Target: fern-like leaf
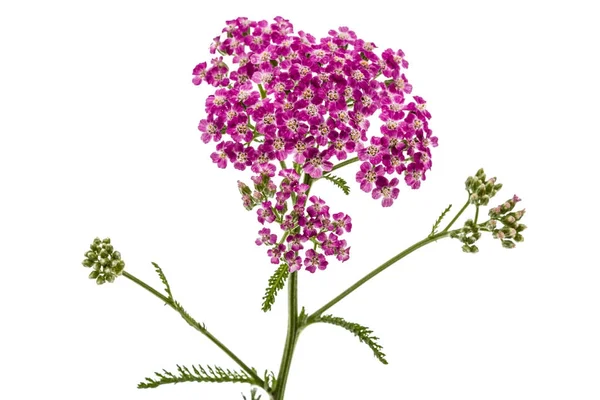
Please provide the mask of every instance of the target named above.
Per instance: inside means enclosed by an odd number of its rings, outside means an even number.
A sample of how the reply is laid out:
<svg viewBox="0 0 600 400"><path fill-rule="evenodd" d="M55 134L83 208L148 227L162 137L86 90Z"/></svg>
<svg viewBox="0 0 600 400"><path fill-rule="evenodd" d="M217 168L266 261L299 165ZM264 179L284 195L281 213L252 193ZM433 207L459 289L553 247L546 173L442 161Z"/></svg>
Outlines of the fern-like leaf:
<svg viewBox="0 0 600 400"><path fill-rule="evenodd" d="M339 187L344 193L344 194L349 195L350 191L350 187L348 185L347 180L346 182L343 178L336 176L327 174L323 174L323 178L331 182L335 185Z"/></svg>
<svg viewBox="0 0 600 400"><path fill-rule="evenodd" d="M137 387L142 389L149 388L155 388L162 385L169 384L173 384L185 382L202 382L221 383L225 382L236 383L246 383L255 384L254 380L244 371L233 371L216 366L214 367L209 366L205 367L199 366L192 366L191 371L188 367L177 365L177 372L174 373L164 370L160 373L155 371L155 378L145 378L145 381L139 383Z"/></svg>
<svg viewBox="0 0 600 400"><path fill-rule="evenodd" d="M360 341L368 345L373 352L375 357L383 364L389 364L385 358L385 354L381 351L383 347L377 343L378 337L372 335L373 331L368 328L357 323L348 322L342 318L329 315L323 315L314 322L323 322L339 326L351 332L358 337Z"/></svg>
<svg viewBox="0 0 600 400"><path fill-rule="evenodd" d="M271 277L269 278L268 285L265 291L265 295L263 297L262 310L265 312L270 311L273 304L274 304L277 293L284 287L287 278L289 274L289 268L287 264L281 264Z"/></svg>
<svg viewBox="0 0 600 400"><path fill-rule="evenodd" d="M204 324L198 322L188 314L186 310L182 307L180 303L174 300L173 301L174 307L184 320L191 326L197 330L204 333L205 330L206 332L206 328Z"/></svg>
<svg viewBox="0 0 600 400"><path fill-rule="evenodd" d="M152 262L153 266L154 266L157 273L165 288L165 292L167 293L169 299L173 301L173 297L171 291L170 286L162 270L156 263Z"/></svg>
<svg viewBox="0 0 600 400"><path fill-rule="evenodd" d="M433 226L430 234L429 235L430 237L434 235L435 234L437 229L438 229L441 222L445 216L450 210L452 206L452 204L450 204L441 214L438 218Z"/></svg>
<svg viewBox="0 0 600 400"><path fill-rule="evenodd" d="M250 393L251 397L250 400L260 400L262 399L262 395L257 394L257 390L256 388L252 388ZM242 393L242 396L244 400L247 400L246 396Z"/></svg>

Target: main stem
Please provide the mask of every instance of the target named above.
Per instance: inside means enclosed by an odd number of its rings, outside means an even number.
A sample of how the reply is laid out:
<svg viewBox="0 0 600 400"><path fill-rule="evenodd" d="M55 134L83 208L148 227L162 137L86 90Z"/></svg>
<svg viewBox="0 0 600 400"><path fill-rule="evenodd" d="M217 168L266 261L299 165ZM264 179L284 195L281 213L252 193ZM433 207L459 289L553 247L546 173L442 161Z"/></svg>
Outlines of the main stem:
<svg viewBox="0 0 600 400"><path fill-rule="evenodd" d="M298 300L297 273L290 273L288 280L288 323L286 339L282 358L274 392L272 397L276 400L283 400L294 351L298 336Z"/></svg>

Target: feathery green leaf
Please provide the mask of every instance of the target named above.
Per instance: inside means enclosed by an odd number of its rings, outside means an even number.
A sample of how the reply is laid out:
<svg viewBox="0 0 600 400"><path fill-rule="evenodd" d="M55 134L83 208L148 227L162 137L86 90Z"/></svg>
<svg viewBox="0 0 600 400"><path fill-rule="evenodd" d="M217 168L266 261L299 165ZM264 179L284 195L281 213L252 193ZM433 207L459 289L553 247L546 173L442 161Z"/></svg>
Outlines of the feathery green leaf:
<svg viewBox="0 0 600 400"><path fill-rule="evenodd" d="M184 320L191 326L197 330L201 332L205 332L206 328L204 324L198 322L188 314L186 310L182 307L180 303L174 300L173 301L174 307Z"/></svg>
<svg viewBox="0 0 600 400"><path fill-rule="evenodd" d="M154 266L156 271L165 287L165 291L167 294L169 299L173 301L173 297L170 288L170 286L162 270L156 263L152 262L153 266Z"/></svg>
<svg viewBox="0 0 600 400"><path fill-rule="evenodd" d="M452 204L450 204L442 213L438 218L433 226L430 234L429 235L429 236L433 236L436 232L437 228L438 229L441 222L445 216L450 210L452 206Z"/></svg>
<svg viewBox="0 0 600 400"><path fill-rule="evenodd" d="M265 291L265 295L263 297L262 310L265 312L269 311L274 303L278 291L280 291L284 286L287 278L289 274L289 268L287 264L281 264L270 278L269 277L268 285Z"/></svg>
<svg viewBox="0 0 600 400"><path fill-rule="evenodd" d="M262 396L263 395L257 395L257 390L256 388L252 388L250 393L251 397L250 400L261 400ZM244 400L247 400L246 396L242 393L242 396Z"/></svg>
<svg viewBox="0 0 600 400"><path fill-rule="evenodd" d="M317 322L323 322L339 326L351 332L358 337L360 341L368 345L373 352L375 357L384 364L389 364L385 358L385 354L381 351L383 347L376 342L379 338L372 335L373 331L368 328L357 323L349 322L340 317L335 317L331 315L323 315L314 321Z"/></svg>
<svg viewBox="0 0 600 400"><path fill-rule="evenodd" d="M233 371L216 366L215 367L207 366L206 368L201 366L192 366L192 372L188 367L177 365L177 372L173 373L165 370L161 373L155 372L155 378L145 378L145 381L138 384L138 388L155 388L162 385L169 384L173 384L185 382L202 382L221 383L226 382L255 384L254 380L244 371Z"/></svg>
<svg viewBox="0 0 600 400"><path fill-rule="evenodd" d="M344 194L349 195L350 191L350 187L349 187L347 182L342 178L340 177L328 174L323 174L323 178L331 182L335 185L339 187L344 193Z"/></svg>

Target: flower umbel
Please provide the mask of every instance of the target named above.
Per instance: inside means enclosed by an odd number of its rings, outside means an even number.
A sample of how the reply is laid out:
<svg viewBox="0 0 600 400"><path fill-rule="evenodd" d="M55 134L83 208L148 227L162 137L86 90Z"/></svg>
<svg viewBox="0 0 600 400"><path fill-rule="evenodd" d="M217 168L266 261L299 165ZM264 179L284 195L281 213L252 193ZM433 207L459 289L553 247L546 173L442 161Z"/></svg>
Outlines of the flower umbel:
<svg viewBox="0 0 600 400"><path fill-rule="evenodd" d="M500 240L504 248L514 248L517 242L523 242L524 240L522 233L527 227L526 225L519 223L519 222L525 213L525 209L518 211L512 211L517 203L522 200L517 196L515 195L502 204L489 210L490 221L488 223L487 227L492 233L493 237ZM503 226L498 226L499 222Z"/></svg>
<svg viewBox="0 0 600 400"><path fill-rule="evenodd" d="M93 269L89 276L90 279L95 279L97 284L101 285L107 282L114 282L115 278L120 275L124 269L125 265L124 261L121 258L120 252L115 251L111 243L110 238L100 239L96 237L90 246L90 250L85 253L85 258L82 263L83 266Z"/></svg>
<svg viewBox="0 0 600 400"><path fill-rule="evenodd" d="M514 212L513 210L517 202L522 201L519 197L515 195L500 205L489 210L488 214L490 218L488 221L478 224L477 219L480 207L488 204L490 199L502 188L502 184L496 183L496 178L491 178L486 180L486 175L483 169L479 169L475 175L468 177L465 183L465 187L469 195L469 199L468 203L475 205L477 210L474 220L470 219L465 222L464 226L452 234L451 237L459 239L463 244L462 250L468 253L475 253L479 251L475 243L481 236L481 231L491 232L493 237L500 240L504 248L514 248L517 242L522 242L524 239L521 233L526 229L526 225L518 223L525 213L525 209Z"/></svg>
<svg viewBox="0 0 600 400"><path fill-rule="evenodd" d="M333 255L344 262L350 255L344 239L323 241L317 238L340 229L331 227L330 217L315 211L316 203L306 206L311 182L327 177L332 170L360 161L356 179L363 191L370 193L373 199L380 199L383 207L390 207L400 194L399 182L405 182L411 189L418 189L431 168L431 149L439 143L427 124L431 116L422 97L411 94L413 88L404 74L409 65L402 50L388 48L378 53L376 44L361 39L348 26L329 31L326 37L318 39L302 30L295 35L293 25L287 20L278 16L273 21L254 21L242 17L226 22L226 26L210 45L210 53L216 55L211 61L198 64L192 71L194 84L207 83L216 89L205 101L205 116L198 125L203 143L216 145L216 151L210 156L220 169L232 163L235 169L253 171L254 191L243 183L239 184L244 206L249 210L262 205L257 213L260 224L279 223L284 236L301 234L323 250L322 256ZM278 243L270 243L269 237L259 233L259 243L275 247L269 250L271 263L278 257L282 263L294 263L293 271L297 268L296 257L302 257L307 270L324 269L325 264L319 256L300 254L289 246L282 252ZM368 135L371 116L380 113L381 125L377 134ZM277 174L284 178L278 183L272 180Z"/></svg>

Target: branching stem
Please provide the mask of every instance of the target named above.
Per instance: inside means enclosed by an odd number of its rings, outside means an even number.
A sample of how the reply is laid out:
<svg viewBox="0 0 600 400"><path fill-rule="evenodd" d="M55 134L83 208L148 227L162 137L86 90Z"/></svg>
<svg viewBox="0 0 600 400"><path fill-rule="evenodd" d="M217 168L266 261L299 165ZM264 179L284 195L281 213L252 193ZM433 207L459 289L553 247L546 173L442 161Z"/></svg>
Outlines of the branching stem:
<svg viewBox="0 0 600 400"><path fill-rule="evenodd" d="M257 386L264 388L265 384L263 380L256 373L253 369L249 367L240 359L226 346L221 342L206 329L201 327L194 321L190 320L190 317L185 314L180 312L173 299L167 297L133 275L123 270L122 275L151 293L161 300L181 315L189 325L193 327L205 336L224 352L250 376L255 381Z"/></svg>
<svg viewBox="0 0 600 400"><path fill-rule="evenodd" d="M307 325L312 323L327 310L360 287L365 283L398 261L420 248L426 245L448 236L453 232L445 230L444 231L428 237L414 244L388 260L356 282L322 307L310 315L307 319Z"/></svg>
<svg viewBox="0 0 600 400"><path fill-rule="evenodd" d="M441 232L442 233L444 233L448 231L456 221L462 214L466 209L469 206L470 202L468 199L467 201L461 209L456 215L450 222Z"/></svg>
<svg viewBox="0 0 600 400"><path fill-rule="evenodd" d="M345 166L353 163L358 161L359 160L358 157L354 157L341 162L333 167L329 172L332 172Z"/></svg>

